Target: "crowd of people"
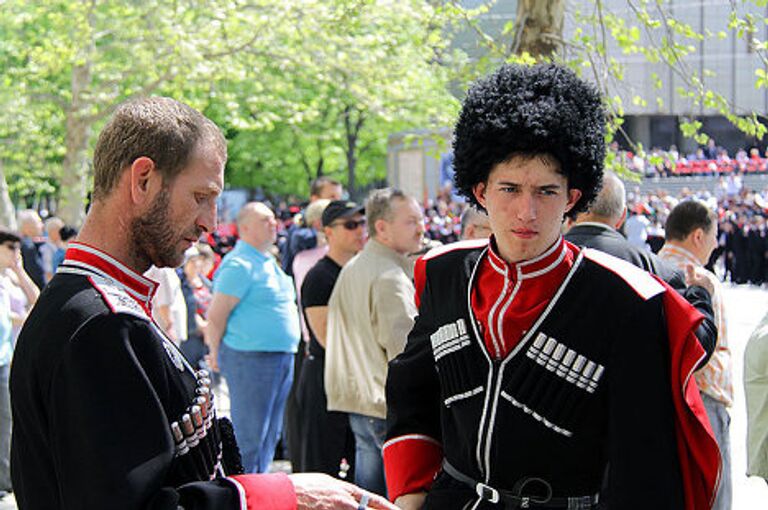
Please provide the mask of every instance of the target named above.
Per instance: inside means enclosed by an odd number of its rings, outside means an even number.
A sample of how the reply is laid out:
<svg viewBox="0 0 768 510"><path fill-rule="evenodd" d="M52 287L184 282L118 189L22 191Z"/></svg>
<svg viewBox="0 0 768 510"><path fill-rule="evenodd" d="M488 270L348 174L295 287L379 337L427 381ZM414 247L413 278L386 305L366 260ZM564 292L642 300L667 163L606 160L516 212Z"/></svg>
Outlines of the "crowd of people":
<svg viewBox="0 0 768 510"><path fill-rule="evenodd" d="M704 267L723 257L721 279L762 285L768 266L766 191L748 191L732 172L713 193L685 191L681 196L628 192L619 177L603 172L605 116L598 91L559 65L504 66L470 88L455 130L455 190L448 185L426 204L393 187L373 190L361 204L348 199L341 183L323 176L312 183L307 204L248 202L238 211L234 224L216 227L216 201L223 188L226 142L216 126L196 110L169 98L138 99L121 105L100 134L94 156L94 202L77 237L54 217L43 222L32 210L19 213L19 233L0 229L0 297L10 313L0 315L0 449L0 489L15 491L20 508L275 508L408 509L585 508L731 508L728 410L734 397L721 282ZM231 422L219 415L215 405L218 377L229 387ZM293 474L269 473L278 442L291 462ZM762 465L749 465L752 473L765 476Z"/></svg>
<svg viewBox="0 0 768 510"><path fill-rule="evenodd" d="M279 441L295 472L315 471L352 480L376 493L386 494L382 451L386 432L384 398L387 362L401 351L416 312L409 297L413 294L413 261L427 249L465 239L483 239L492 234L487 215L466 202L455 200L452 187L447 184L436 197L425 204L394 190L374 191L364 206L343 199L343 185L327 177L314 181L309 202L283 210L260 203L247 203L232 225L223 224L186 250L179 269L153 267L144 274L158 284L150 305L155 320L196 369L209 370L218 381L220 371L226 379L230 393L232 418L246 472L267 472ZM717 220L717 240L707 265L725 282L763 284L768 270L768 246L765 217L768 213L768 190L750 190L738 183L738 190L721 185L716 192L683 190L677 197L661 191L643 194L636 190L625 193L627 215L620 228L627 241L640 251L659 252L668 237L666 230L670 214L679 204L690 201L704 204ZM18 215L19 233L3 231L0 235L10 254L3 263L2 296L9 305L12 334L0 352L6 386L13 344L25 317L44 285L52 278L75 231L53 216L43 223L36 211L24 210ZM361 345L350 352L334 352L334 341L375 337L380 352ZM6 398L0 410L7 426L0 441L8 449L10 434L10 406ZM357 270L339 280L341 271L358 253L376 247L370 254L354 259ZM7 459L0 467L0 489L11 490ZM394 270L395 281L381 278ZM606 179L605 192L611 189L612 177ZM261 332L255 342L252 331Z"/></svg>
<svg viewBox="0 0 768 510"><path fill-rule="evenodd" d="M656 146L643 155L630 151L620 150L617 142L612 143L611 148L616 154L622 164L631 171L649 178L658 177L671 177L691 175L720 176L735 174L743 174L766 173L768 169L768 147L762 155L760 149L753 147L748 150L740 147L732 157L726 148L717 145L713 138L709 138L706 145L698 147L695 151L685 154L680 152L674 143L666 151Z"/></svg>
<svg viewBox="0 0 768 510"><path fill-rule="evenodd" d="M208 355L210 344L222 351L222 366L231 394L231 412L247 472L267 472L279 439L295 471L319 471L334 476L343 475L379 493L386 493L381 462L366 468L366 459L381 457L385 410L372 411L359 395L380 393L372 401L383 402L383 387L362 390L346 376L333 387L345 389L346 398L334 396L329 402L325 392L325 355L329 314L335 314L336 337L354 338L343 324L357 303L364 303L364 276L350 277L347 303L341 293L335 310L328 305L341 268L367 243L365 208L339 199L345 194L341 183L323 177L314 183L309 203L283 214L257 202L242 209L235 225L223 225L186 251L180 269L152 267L145 275L158 283L151 307L156 321L195 367L213 370L218 379L219 353ZM661 191L651 194L627 193L629 214L622 231L639 250L658 252L666 240L665 226L670 213L681 201L696 200L718 214L718 244L708 264L725 280L762 285L768 263L765 224L768 189L758 193L740 186L737 192L684 191L675 198ZM22 211L18 216L23 237L8 237L26 250L27 272L10 263L8 287L15 289L12 309L22 312L15 320L14 339L25 313L35 301L37 290L51 278L72 234L58 218L49 218L44 225L35 211ZM466 203L453 200L452 187L446 186L433 201L411 208L415 227L409 244L397 252L414 258L432 246L491 235L487 216ZM253 274L243 271L246 264L234 262L254 245L272 256L279 266L255 277L258 282L289 274L272 295L253 291ZM391 335L404 339L415 310L408 309L409 301L400 298L380 304L390 315L385 322ZM378 360L351 361L338 354L332 374L349 374L361 362L367 371L386 368L386 360L403 347L393 340L380 340L393 351ZM250 363L231 353L233 347L267 357ZM258 346L245 343L254 329L261 332ZM379 266L364 258L358 265L366 272ZM392 297L411 294L405 281L405 290L380 293ZM368 454L355 455L355 444L369 444ZM360 418L355 434L349 424L349 413ZM392 326L399 318L406 321L400 334ZM360 317L374 317L370 302ZM264 338L268 331L274 331L274 344ZM223 257L232 251L227 263L220 267ZM254 384L253 373L265 376ZM34 284L31 275L36 275L41 282ZM363 336L377 336L368 329ZM239 301L247 296L251 305ZM413 276L404 265L404 275ZM222 342L225 330L230 340ZM260 438L253 445L248 438ZM301 340L296 336L299 323Z"/></svg>
<svg viewBox="0 0 768 510"><path fill-rule="evenodd" d="M768 279L768 245L766 225L768 214L768 189L756 190L743 186L740 179L729 189L730 176L727 180L719 179L715 191L683 189L679 194L674 196L662 190L651 193L641 193L637 190L628 192L629 217L624 228L628 238L638 246L646 246L656 253L664 242L666 221L671 210L682 200L697 199L717 213L718 229L718 245L706 267L718 274L722 280L737 284L763 285Z"/></svg>

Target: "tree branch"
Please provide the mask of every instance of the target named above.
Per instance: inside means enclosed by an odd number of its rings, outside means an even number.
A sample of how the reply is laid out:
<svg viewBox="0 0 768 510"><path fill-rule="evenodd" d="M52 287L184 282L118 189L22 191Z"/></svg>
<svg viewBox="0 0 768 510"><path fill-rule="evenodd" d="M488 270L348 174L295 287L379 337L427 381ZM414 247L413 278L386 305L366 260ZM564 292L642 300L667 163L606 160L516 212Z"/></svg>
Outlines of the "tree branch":
<svg viewBox="0 0 768 510"><path fill-rule="evenodd" d="M162 84L175 76L176 72L169 69L161 76L152 82L148 83L138 91L129 97L139 97L148 96ZM110 115L124 100L111 103L94 114L85 116L82 119L87 122L92 123L103 119Z"/></svg>

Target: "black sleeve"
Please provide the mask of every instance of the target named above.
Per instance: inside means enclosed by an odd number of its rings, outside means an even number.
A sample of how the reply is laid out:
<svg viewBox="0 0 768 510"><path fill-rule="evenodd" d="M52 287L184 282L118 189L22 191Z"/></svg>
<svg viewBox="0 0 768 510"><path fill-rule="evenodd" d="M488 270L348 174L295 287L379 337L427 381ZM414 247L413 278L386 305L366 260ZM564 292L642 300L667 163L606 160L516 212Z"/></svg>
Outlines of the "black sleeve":
<svg viewBox="0 0 768 510"><path fill-rule="evenodd" d="M609 435L608 448L609 467L605 502L607 508L627 510L679 510L683 508L683 494L674 424L674 417L669 370L669 349L661 295L633 308L623 323L623 335L614 342L607 371L610 384L608 397L609 413L608 431Z"/></svg>
<svg viewBox="0 0 768 510"><path fill-rule="evenodd" d="M423 291L418 315L408 338L404 351L389 363L386 387L387 415L387 439L407 434L423 434L441 442L440 411L440 387L431 345L430 336L434 331L433 320L430 303L430 291L428 281Z"/></svg>
<svg viewBox="0 0 768 510"><path fill-rule="evenodd" d="M708 291L702 287L693 285L679 293L705 317L694 333L706 354L697 367L697 370L703 368L708 362L716 348L718 335L717 326L715 322L714 313L711 297Z"/></svg>
<svg viewBox="0 0 768 510"><path fill-rule="evenodd" d="M162 368L163 347L151 334L145 322L120 315L111 315L94 318L79 331L66 348L52 378L49 403L50 449L54 459L62 508L80 510L125 509L178 510L236 509L240 507L237 489L224 480L192 483L178 488L164 485L173 459L174 447L164 406L166 395L163 386L171 384Z"/></svg>
<svg viewBox="0 0 768 510"><path fill-rule="evenodd" d="M316 264L306 275L301 287L301 307L305 309L318 306L327 306L332 293L335 281L332 275L326 271L321 270ZM317 263L322 264L322 261Z"/></svg>
<svg viewBox="0 0 768 510"><path fill-rule="evenodd" d="M704 316L704 319L695 332L696 337L704 350L706 354L696 369L700 369L706 365L714 352L717 342L718 331L714 318L714 314L711 297L707 290L699 286L693 285L689 287L685 285L685 278L683 272L679 270L674 270L675 277L669 279L662 277L665 281L681 295ZM662 267L670 267L666 265L660 262Z"/></svg>

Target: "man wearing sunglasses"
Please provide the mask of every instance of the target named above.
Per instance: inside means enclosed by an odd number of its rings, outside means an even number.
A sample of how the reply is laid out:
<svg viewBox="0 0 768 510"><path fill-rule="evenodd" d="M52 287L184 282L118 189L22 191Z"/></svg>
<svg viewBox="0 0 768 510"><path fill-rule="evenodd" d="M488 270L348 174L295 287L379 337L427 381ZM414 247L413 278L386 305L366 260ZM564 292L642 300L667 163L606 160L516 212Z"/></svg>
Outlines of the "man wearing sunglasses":
<svg viewBox="0 0 768 510"><path fill-rule="evenodd" d="M342 459L354 460L354 441L346 413L328 412L324 381L325 351L329 300L342 267L362 249L366 240L364 208L354 202L338 200L327 205L322 215L322 230L327 243L328 252L309 271L303 281L300 295L303 314L308 325L309 339L307 354L298 377L296 393L299 404L300 435L303 439L300 458L304 470L322 472L334 476L340 474Z"/></svg>

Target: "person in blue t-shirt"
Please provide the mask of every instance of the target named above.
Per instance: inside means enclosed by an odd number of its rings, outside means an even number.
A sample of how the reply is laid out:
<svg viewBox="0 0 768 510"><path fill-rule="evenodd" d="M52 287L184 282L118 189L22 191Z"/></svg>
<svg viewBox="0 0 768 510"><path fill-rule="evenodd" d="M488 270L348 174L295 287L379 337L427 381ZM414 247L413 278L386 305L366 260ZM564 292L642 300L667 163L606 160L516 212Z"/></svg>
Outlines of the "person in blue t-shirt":
<svg viewBox="0 0 768 510"><path fill-rule="evenodd" d="M231 413L246 472L267 472L277 443L281 434L286 400L293 381L293 355L296 351L300 335L299 320L293 283L290 277L283 272L270 252L276 238L276 222L273 212L262 203L253 202L245 205L238 214L237 221L240 238L233 250L225 256L214 277L214 295L209 312L206 339L210 349L209 363L215 371L220 367L230 389Z"/></svg>

